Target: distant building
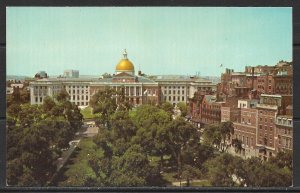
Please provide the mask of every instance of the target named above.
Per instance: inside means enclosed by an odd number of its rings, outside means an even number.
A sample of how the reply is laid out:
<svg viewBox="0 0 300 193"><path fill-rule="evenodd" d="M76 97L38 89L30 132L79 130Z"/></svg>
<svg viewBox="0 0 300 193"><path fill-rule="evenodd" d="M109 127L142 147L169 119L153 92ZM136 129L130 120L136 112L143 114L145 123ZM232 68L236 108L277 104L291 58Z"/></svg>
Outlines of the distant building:
<svg viewBox="0 0 300 193"><path fill-rule="evenodd" d="M38 72L37 75L36 73L34 77L36 78L34 79L39 79L48 78L48 74L44 71L42 71Z"/></svg>
<svg viewBox="0 0 300 193"><path fill-rule="evenodd" d="M293 125L292 116L290 115L280 115L276 117L276 128L277 148L276 146L277 151L279 151L292 150L293 146Z"/></svg>
<svg viewBox="0 0 300 193"><path fill-rule="evenodd" d="M256 108L257 104L258 104L259 100L255 99L239 99L238 102L238 108Z"/></svg>
<svg viewBox="0 0 300 193"><path fill-rule="evenodd" d="M242 144L242 148L241 155L245 157L246 158L259 155L258 154L258 152L256 148L257 120L257 109L253 108L240 108L240 118L236 120L238 121L233 121L234 129L234 136L232 136L232 139L238 139L240 140Z"/></svg>
<svg viewBox="0 0 300 193"><path fill-rule="evenodd" d="M204 79L196 77L169 75L162 75L160 76L156 76L153 80L158 83L161 89L161 101L169 102L175 106L180 102L188 103L189 98L192 98L197 91L203 92L209 94L215 91L216 89L216 85L211 82L211 81Z"/></svg>
<svg viewBox="0 0 300 193"><path fill-rule="evenodd" d="M112 88L125 94L127 100L134 105L149 103L159 104L160 92L158 84L154 81L143 77L139 77L134 75L134 67L131 61L127 57L127 53L125 50L124 54L124 58L117 64L115 69L116 73L110 78L75 78L70 76L75 76L75 77L79 74L73 71L69 71L65 74L71 77L69 78L65 77L51 78L41 79L31 82L30 83L30 92L31 104L42 104L45 97L48 96L53 96L65 89L67 91L70 97L70 101L75 104L82 107L88 106L91 98L95 93L108 87Z"/></svg>
<svg viewBox="0 0 300 193"><path fill-rule="evenodd" d="M65 70L63 76L63 77L70 78L79 78L79 71L77 70Z"/></svg>
<svg viewBox="0 0 300 193"><path fill-rule="evenodd" d="M270 95L262 94L260 98L260 104L257 105L258 115L257 141L257 145L259 149L259 156L266 160L267 159L272 156L276 153L276 131L276 117L279 115L285 115L287 107L292 104L292 95Z"/></svg>
<svg viewBox="0 0 300 193"><path fill-rule="evenodd" d="M125 95L127 100L134 105L147 104L149 103L154 104L158 104L165 101L169 102L176 106L177 103L182 102L187 103L189 98L194 96L195 91L200 90L207 92L213 92L215 89L215 84L205 79L181 76L157 76L150 78L141 74L135 75L135 69L133 63L128 59L126 50L125 50L122 58L115 68L115 73L111 76L99 78L78 78L79 73L73 70L69 70L64 73L65 77L63 76L55 78L50 78L45 75L39 73L39 77L47 77L47 78L38 78L30 83L31 104L42 104L45 97L48 96L53 96L63 90L65 90L69 93L70 101L79 106L88 106L91 98L95 93L108 87L112 88L118 91L122 91Z"/></svg>

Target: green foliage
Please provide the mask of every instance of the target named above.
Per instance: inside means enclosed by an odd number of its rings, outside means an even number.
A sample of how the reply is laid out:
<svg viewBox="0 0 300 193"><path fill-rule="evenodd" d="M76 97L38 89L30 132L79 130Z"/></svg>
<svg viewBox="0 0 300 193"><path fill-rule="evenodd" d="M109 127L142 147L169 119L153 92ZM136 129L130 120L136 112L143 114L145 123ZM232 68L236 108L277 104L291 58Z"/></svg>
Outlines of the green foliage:
<svg viewBox="0 0 300 193"><path fill-rule="evenodd" d="M20 105L21 104L25 104L30 102L30 92L27 90L23 88L23 89L18 88L14 88L14 90L12 94L11 95L7 95L6 100L7 107L8 109L11 105L16 104Z"/></svg>
<svg viewBox="0 0 300 193"><path fill-rule="evenodd" d="M235 138L234 140L233 138L231 143L234 148L235 152L237 153L241 153L241 152L243 149L242 145L242 141L238 139Z"/></svg>
<svg viewBox="0 0 300 193"><path fill-rule="evenodd" d="M92 113L93 109L91 107L87 107L83 109L81 109L80 113L82 114L84 119L91 119L98 118L96 117L100 115L94 114Z"/></svg>
<svg viewBox="0 0 300 193"><path fill-rule="evenodd" d="M284 151L280 151L275 157L271 157L269 161L271 161L269 162L276 165L280 168L284 168L286 167L290 170L292 170L292 167L293 155L292 151L288 150Z"/></svg>
<svg viewBox="0 0 300 193"><path fill-rule="evenodd" d="M233 124L232 122L222 122L221 124L217 125L209 125L205 128L203 136L204 140L205 143L209 145L214 146L219 150L222 152L226 152L230 144L228 143L231 137L234 133L234 129Z"/></svg>
<svg viewBox="0 0 300 193"><path fill-rule="evenodd" d="M172 104L168 102L165 102L161 104L160 108L166 112L168 112L171 116L173 114L173 110L174 108Z"/></svg>
<svg viewBox="0 0 300 193"><path fill-rule="evenodd" d="M187 107L186 103L182 102L178 102L180 103L177 103L177 106L181 112L181 116L184 117L187 115L188 111L188 105Z"/></svg>
<svg viewBox="0 0 300 193"><path fill-rule="evenodd" d="M238 186L245 187L243 186L254 187L286 187L292 185L292 174L290 169L286 166L282 167L283 168L278 167L277 163L283 163L282 155L277 156L273 158L269 161L263 162L259 157L254 157L244 160L226 153L224 153L211 160L207 160L205 164L206 174L210 181L213 186ZM276 164L274 164L274 160L277 160Z"/></svg>
<svg viewBox="0 0 300 193"><path fill-rule="evenodd" d="M242 159L238 157L235 157L227 153L224 153L219 156L215 158L206 161L205 166L207 170L207 176L213 186L236 186L238 185L236 180L235 179L234 175L236 175L236 171L240 170L241 168Z"/></svg>
<svg viewBox="0 0 300 193"><path fill-rule="evenodd" d="M93 96L90 101L90 105L93 109L93 114L99 113L100 115L98 119L97 119L99 123L107 127L108 128L110 128L110 119L114 112L116 111L117 107L116 99L113 96L117 94L116 91L110 88L104 88L106 89L102 91L102 90L93 95Z"/></svg>
<svg viewBox="0 0 300 193"><path fill-rule="evenodd" d="M57 169L55 163L61 153L61 149L69 146L68 143L74 136L76 132L82 125L82 116L77 107L73 105L68 101L64 100L60 100L56 102L52 99L48 97L44 101L43 105L18 104L14 104L7 108L7 114L7 181L9 185L36 186L43 186L47 184Z"/></svg>

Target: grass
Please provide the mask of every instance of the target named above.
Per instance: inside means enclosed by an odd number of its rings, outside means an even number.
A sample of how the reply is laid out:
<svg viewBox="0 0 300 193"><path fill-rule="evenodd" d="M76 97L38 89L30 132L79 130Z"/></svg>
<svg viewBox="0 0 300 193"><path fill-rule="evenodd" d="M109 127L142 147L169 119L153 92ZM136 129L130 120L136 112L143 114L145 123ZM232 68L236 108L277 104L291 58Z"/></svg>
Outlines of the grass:
<svg viewBox="0 0 300 193"><path fill-rule="evenodd" d="M171 184L173 182L177 181L179 180L174 177L175 175L176 177L177 172L171 172L165 173L166 172L162 173L163 179L167 181Z"/></svg>
<svg viewBox="0 0 300 193"><path fill-rule="evenodd" d="M203 186L211 186L210 182L207 180L203 180L199 182L195 182L191 181L190 183L190 186L196 187ZM183 183L183 187L185 184L186 183Z"/></svg>

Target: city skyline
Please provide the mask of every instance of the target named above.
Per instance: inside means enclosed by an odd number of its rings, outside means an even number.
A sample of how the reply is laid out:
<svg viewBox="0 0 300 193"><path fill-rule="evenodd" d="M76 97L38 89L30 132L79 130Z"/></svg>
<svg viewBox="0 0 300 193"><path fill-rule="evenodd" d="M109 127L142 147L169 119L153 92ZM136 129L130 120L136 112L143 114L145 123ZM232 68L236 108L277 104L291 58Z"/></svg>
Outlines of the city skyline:
<svg viewBox="0 0 300 193"><path fill-rule="evenodd" d="M84 75L100 75L106 72L113 75L115 66L122 57L123 49L127 49L129 58L135 66L135 71L141 70L147 74L187 74L192 75L200 72L200 76L218 76L227 68L232 68L237 71L243 71L245 66L268 65L274 65L280 60L292 61L292 8L157 8L151 7L127 8L112 7L94 8L22 8L8 7L7 12L7 75L20 75L33 76L37 71L45 70L50 76L62 74L65 69L77 69Z"/></svg>

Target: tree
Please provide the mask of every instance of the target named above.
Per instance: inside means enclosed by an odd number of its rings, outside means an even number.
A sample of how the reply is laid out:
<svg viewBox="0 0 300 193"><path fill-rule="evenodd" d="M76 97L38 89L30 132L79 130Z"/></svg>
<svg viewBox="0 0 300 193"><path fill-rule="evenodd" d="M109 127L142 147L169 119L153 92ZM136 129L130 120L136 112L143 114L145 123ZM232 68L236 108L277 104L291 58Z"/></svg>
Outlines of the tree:
<svg viewBox="0 0 300 193"><path fill-rule="evenodd" d="M188 151L196 145L198 145L200 141L200 137L199 134L194 126L188 122L186 122L183 118L179 117L170 123L167 127L167 133L166 140L168 147L172 153L173 158L176 160L178 172L180 173L182 169L183 164L183 155L185 151Z"/></svg>
<svg viewBox="0 0 300 193"><path fill-rule="evenodd" d="M222 152L226 152L230 144L228 144L228 142L233 134L234 134L234 130L233 123L231 122L222 122L221 124L217 125L210 125L205 128L203 136L204 138L204 142L207 144L213 145L214 146Z"/></svg>
<svg viewBox="0 0 300 193"><path fill-rule="evenodd" d="M235 152L237 153L241 153L241 152L244 148L242 146L242 141L236 138L231 140L233 141L231 143L234 148Z"/></svg>
<svg viewBox="0 0 300 193"><path fill-rule="evenodd" d="M110 181L111 185L120 186L144 186L152 182L147 181L147 179L151 179L151 175L153 175L152 171L152 167L150 165L149 161L145 155L144 156L142 148L138 145L134 145L128 149L124 154L124 155L116 158L113 162L113 172L110 178ZM158 175L157 172L156 175Z"/></svg>
<svg viewBox="0 0 300 193"><path fill-rule="evenodd" d="M174 108L172 104L168 102L165 102L161 104L160 108L167 112L171 115L173 114L173 108Z"/></svg>
<svg viewBox="0 0 300 193"><path fill-rule="evenodd" d="M163 162L163 155L168 152L168 149L165 142L166 128L170 122L171 118L169 114L163 110L155 106L147 105L142 105L137 108L133 118L132 118L137 128L136 135L132 137L131 143L136 144L140 144L146 153L146 154L155 153L161 157L161 161Z"/></svg>
<svg viewBox="0 0 300 193"><path fill-rule="evenodd" d="M126 111L116 111L111 117L111 122L112 122L111 126L112 130L112 136L113 140L116 140L122 138L126 141L129 142L131 138L135 135L137 129L133 122L129 116L129 113Z"/></svg>
<svg viewBox="0 0 300 193"><path fill-rule="evenodd" d="M181 112L181 116L183 117L187 116L188 111L188 107L187 107L186 103L182 102L178 102L180 103L177 103L177 106Z"/></svg>
<svg viewBox="0 0 300 193"><path fill-rule="evenodd" d="M241 158L237 157L235 157L227 153L223 153L215 158L214 158L205 162L205 167L207 171L207 176L209 180L213 186L237 186L239 182L239 179L237 175L237 171L238 171L242 168L242 164L243 162Z"/></svg>
<svg viewBox="0 0 300 193"><path fill-rule="evenodd" d="M286 167L290 170L292 170L292 165L293 155L292 151L288 150L284 151L282 151L278 152L276 156L272 157L269 158L269 162L276 165L280 168L284 168Z"/></svg>
<svg viewBox="0 0 300 193"><path fill-rule="evenodd" d="M182 170L181 177L184 179L186 179L186 186L190 186L190 180L194 178L199 178L203 175L201 175L201 171L197 168L190 165L184 165Z"/></svg>
<svg viewBox="0 0 300 193"><path fill-rule="evenodd" d="M69 146L69 141L74 137L75 133L82 125L82 116L77 107L62 97L55 102L52 98L46 97L43 104L41 106L28 104L12 105L8 108L7 125L7 172L7 180L9 185L21 185L26 186L30 185L43 186L48 184L56 170L55 162L61 153L61 149ZM17 175L10 173L15 171Z"/></svg>
<svg viewBox="0 0 300 193"><path fill-rule="evenodd" d="M227 151L227 150L229 146L230 145L226 143L230 140L230 139L233 134L234 134L234 130L233 123L229 121L225 122L222 122L220 125L220 129L221 137L222 141L220 145L221 152L223 152Z"/></svg>
<svg viewBox="0 0 300 193"><path fill-rule="evenodd" d="M112 89L107 87L105 90L101 90L94 95L93 96L90 101L90 104L93 109L93 113L100 113L100 117L98 118L98 122L103 125L110 129L110 121L111 117L116 110L117 108L116 98L113 97L117 94L115 90Z"/></svg>

